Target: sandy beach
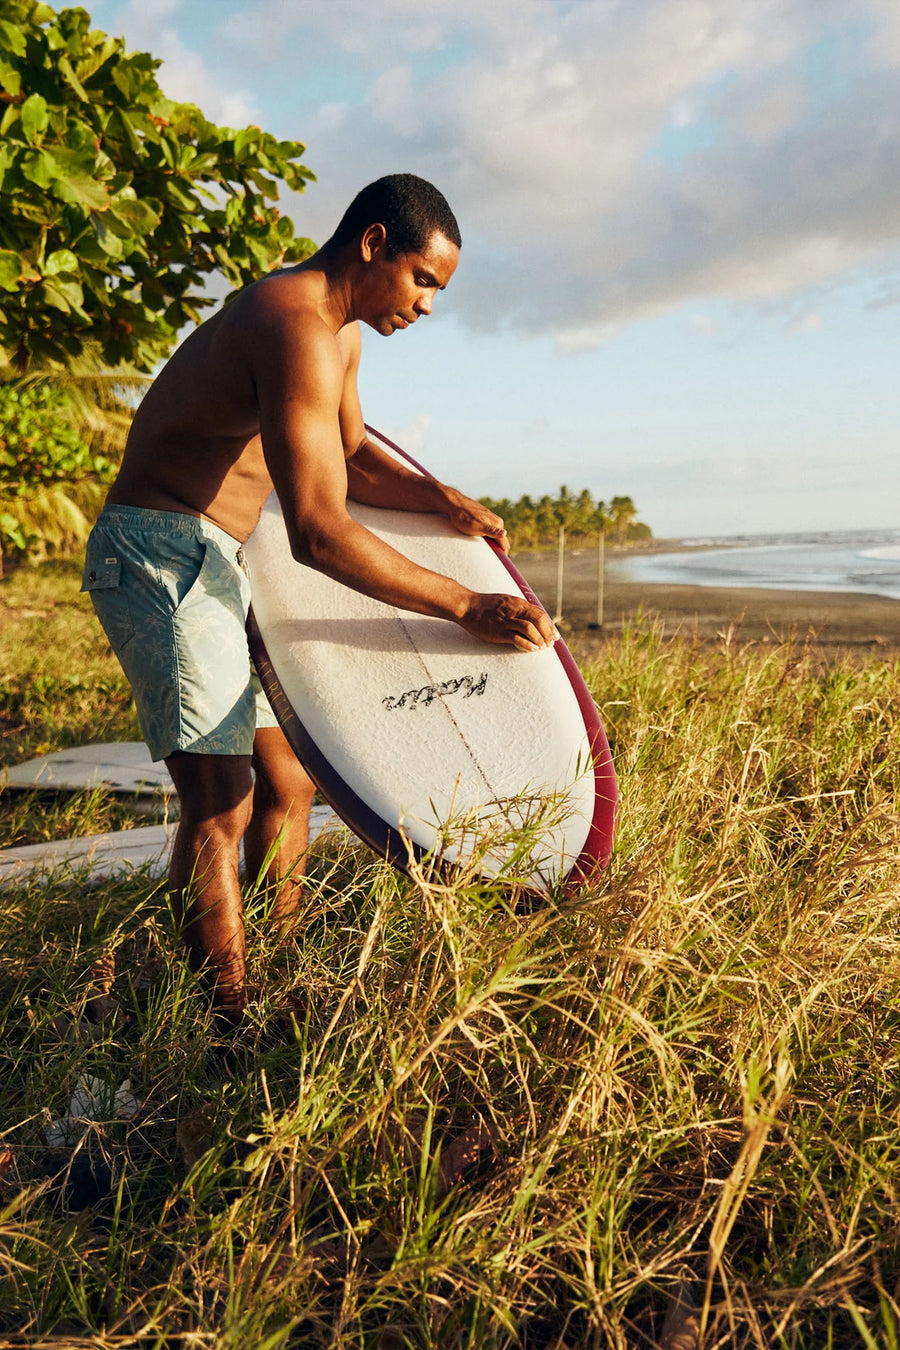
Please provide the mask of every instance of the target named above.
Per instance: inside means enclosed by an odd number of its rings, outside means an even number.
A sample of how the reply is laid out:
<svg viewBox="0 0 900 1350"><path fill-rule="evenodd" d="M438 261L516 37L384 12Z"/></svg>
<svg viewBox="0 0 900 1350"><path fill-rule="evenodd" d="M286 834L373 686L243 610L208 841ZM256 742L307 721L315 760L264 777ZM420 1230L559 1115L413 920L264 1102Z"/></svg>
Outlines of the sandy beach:
<svg viewBox="0 0 900 1350"><path fill-rule="evenodd" d="M608 570L605 585L603 630L597 631L597 562L592 552L571 553L566 556L562 627L574 647L591 648L606 634L617 633L638 614L659 619L667 636L680 631L710 642L733 627L733 639L744 642L774 642L790 638L815 641L825 649L871 651L900 654L900 601L860 593L632 583L615 580L614 565ZM513 555L513 561L552 613L556 604L557 554L524 552Z"/></svg>

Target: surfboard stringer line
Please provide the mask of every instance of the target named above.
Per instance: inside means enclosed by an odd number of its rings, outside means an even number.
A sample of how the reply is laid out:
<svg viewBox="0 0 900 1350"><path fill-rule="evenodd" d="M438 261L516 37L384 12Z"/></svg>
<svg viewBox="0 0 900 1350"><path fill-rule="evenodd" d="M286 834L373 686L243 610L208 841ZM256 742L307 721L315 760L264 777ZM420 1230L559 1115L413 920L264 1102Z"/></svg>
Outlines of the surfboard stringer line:
<svg viewBox="0 0 900 1350"><path fill-rule="evenodd" d="M569 872L566 884L567 888L587 883L598 870L604 868L611 857L618 823L618 789L611 751L595 703L572 655L565 643L560 639L554 646L554 652L562 665L577 700L588 737L593 763L595 783L595 806L585 845ZM519 571L495 541L489 538L485 541L490 545L526 599L541 609L548 612ZM368 423L364 428L399 455L426 478L435 477L397 444Z"/></svg>

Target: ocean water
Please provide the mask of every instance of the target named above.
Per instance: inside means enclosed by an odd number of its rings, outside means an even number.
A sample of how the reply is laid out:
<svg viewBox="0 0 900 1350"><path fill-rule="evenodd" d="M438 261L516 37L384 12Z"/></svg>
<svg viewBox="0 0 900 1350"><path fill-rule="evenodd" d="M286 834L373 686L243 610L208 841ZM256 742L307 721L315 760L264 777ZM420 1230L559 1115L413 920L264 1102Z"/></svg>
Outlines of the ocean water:
<svg viewBox="0 0 900 1350"><path fill-rule="evenodd" d="M900 599L900 529L884 531L843 531L730 538L685 539L679 552L618 558L609 567L620 580L650 583L858 592Z"/></svg>

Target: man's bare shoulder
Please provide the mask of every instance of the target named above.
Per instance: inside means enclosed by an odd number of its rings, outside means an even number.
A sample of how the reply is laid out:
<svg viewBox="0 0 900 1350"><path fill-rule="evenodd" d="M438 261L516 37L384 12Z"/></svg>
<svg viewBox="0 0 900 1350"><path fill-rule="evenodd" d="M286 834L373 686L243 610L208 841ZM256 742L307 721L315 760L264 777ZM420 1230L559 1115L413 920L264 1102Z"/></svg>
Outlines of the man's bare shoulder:
<svg viewBox="0 0 900 1350"><path fill-rule="evenodd" d="M285 272L275 274L250 287L229 308L234 311L228 318L228 332L222 334L230 350L238 355L257 387L277 388L287 383L295 392L310 382L326 390L342 380L347 360L334 332L323 316L318 289L301 275Z"/></svg>
<svg viewBox="0 0 900 1350"><path fill-rule="evenodd" d="M262 334L291 330L294 334L307 331L315 338L321 339L327 335L334 343L334 335L323 318L321 310L321 288L310 274L296 273L287 270L270 275L249 287L232 306L234 320L245 330L249 328Z"/></svg>

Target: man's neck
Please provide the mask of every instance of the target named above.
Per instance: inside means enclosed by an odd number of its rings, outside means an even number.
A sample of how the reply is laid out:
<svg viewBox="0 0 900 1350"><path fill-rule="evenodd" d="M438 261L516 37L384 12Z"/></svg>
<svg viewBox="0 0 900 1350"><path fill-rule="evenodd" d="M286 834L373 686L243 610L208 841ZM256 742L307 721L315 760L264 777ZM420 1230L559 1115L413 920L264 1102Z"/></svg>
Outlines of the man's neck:
<svg viewBox="0 0 900 1350"><path fill-rule="evenodd" d="M296 271L308 273L317 278L322 289L318 305L322 318L335 333L356 317L353 311L351 270L347 250L334 248L326 243L313 255L298 266Z"/></svg>

